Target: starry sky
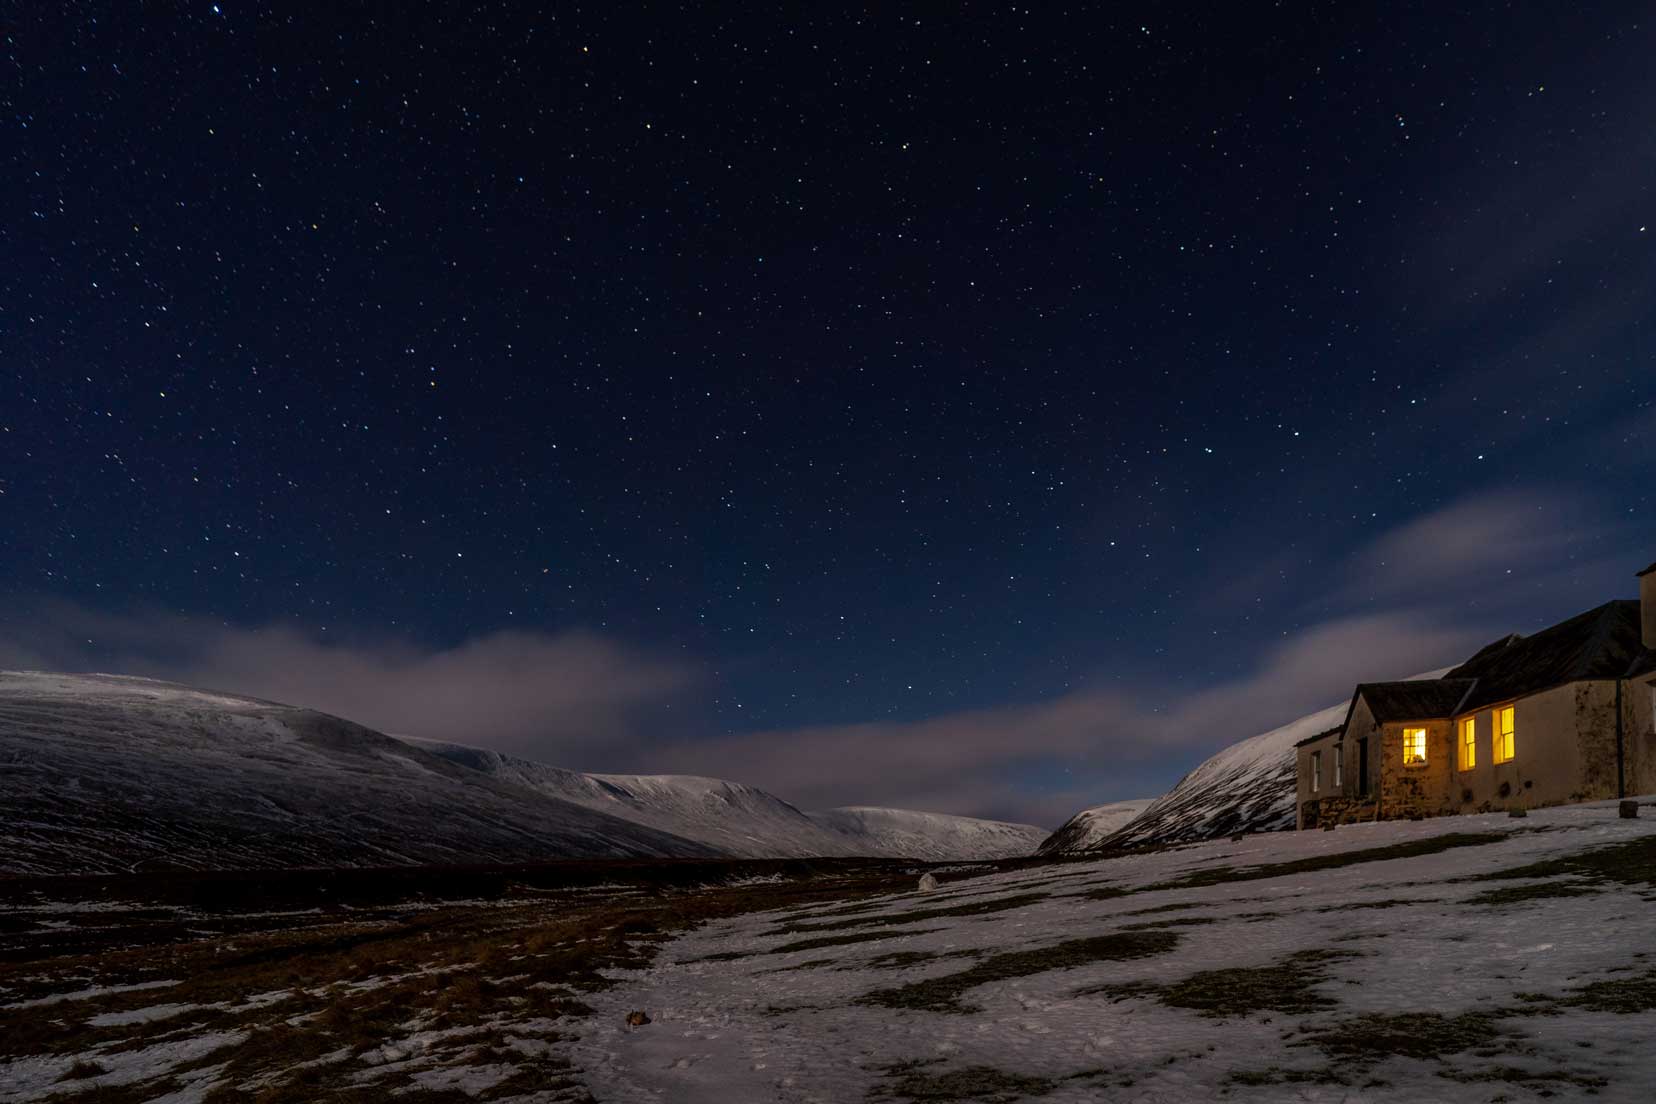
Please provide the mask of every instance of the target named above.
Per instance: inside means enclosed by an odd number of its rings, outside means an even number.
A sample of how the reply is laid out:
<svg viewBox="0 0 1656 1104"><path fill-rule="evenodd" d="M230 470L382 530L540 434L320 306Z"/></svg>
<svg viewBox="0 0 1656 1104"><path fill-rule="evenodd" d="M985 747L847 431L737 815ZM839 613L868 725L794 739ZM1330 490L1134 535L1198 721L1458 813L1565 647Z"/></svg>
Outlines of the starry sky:
<svg viewBox="0 0 1656 1104"><path fill-rule="evenodd" d="M390 731L478 742L584 769L693 771L752 781L806 805L875 802L1056 823L1081 805L1157 793L1215 748L1346 697L1356 679L1396 677L1458 660L1479 643L1636 592L1631 575L1656 557L1656 132L1649 72L1656 19L1637 5L1274 4L1072 10L575 5L273 5L221 3L11 5L0 28L0 662L159 675L331 709Z"/></svg>

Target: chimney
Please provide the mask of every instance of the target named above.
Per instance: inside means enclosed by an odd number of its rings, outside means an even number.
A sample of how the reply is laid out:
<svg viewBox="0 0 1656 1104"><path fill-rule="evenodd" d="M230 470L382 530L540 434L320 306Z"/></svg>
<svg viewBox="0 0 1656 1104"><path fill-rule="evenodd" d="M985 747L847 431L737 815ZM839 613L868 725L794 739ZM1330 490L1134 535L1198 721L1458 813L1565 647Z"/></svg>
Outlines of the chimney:
<svg viewBox="0 0 1656 1104"><path fill-rule="evenodd" d="M1642 635L1642 643L1647 650L1656 650L1656 562L1639 573Z"/></svg>

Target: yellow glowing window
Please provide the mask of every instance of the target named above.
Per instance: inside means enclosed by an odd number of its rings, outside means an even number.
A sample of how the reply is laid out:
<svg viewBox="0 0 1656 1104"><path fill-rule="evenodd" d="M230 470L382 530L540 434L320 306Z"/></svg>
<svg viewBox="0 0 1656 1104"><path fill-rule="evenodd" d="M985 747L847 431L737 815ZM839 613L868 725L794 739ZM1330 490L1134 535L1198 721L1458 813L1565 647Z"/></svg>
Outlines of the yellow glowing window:
<svg viewBox="0 0 1656 1104"><path fill-rule="evenodd" d="M1461 758L1459 769L1464 770L1470 770L1476 766L1476 731L1475 718L1469 717L1461 721L1461 740L1460 744Z"/></svg>
<svg viewBox="0 0 1656 1104"><path fill-rule="evenodd" d="M1417 766L1426 764L1426 730L1422 728L1404 728L1403 733L1403 761L1405 766Z"/></svg>
<svg viewBox="0 0 1656 1104"><path fill-rule="evenodd" d="M1496 709L1494 715L1493 761L1498 764L1512 760L1515 756L1515 736L1514 707L1509 706Z"/></svg>

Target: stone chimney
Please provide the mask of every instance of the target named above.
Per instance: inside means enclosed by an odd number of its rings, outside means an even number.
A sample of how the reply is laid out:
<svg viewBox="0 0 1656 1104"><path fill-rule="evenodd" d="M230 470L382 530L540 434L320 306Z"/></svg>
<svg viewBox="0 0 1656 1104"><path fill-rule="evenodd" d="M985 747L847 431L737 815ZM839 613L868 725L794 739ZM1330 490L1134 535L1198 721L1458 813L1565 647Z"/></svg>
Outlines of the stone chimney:
<svg viewBox="0 0 1656 1104"><path fill-rule="evenodd" d="M1654 563L1639 573L1642 635L1642 641L1645 649L1656 650L1656 563Z"/></svg>

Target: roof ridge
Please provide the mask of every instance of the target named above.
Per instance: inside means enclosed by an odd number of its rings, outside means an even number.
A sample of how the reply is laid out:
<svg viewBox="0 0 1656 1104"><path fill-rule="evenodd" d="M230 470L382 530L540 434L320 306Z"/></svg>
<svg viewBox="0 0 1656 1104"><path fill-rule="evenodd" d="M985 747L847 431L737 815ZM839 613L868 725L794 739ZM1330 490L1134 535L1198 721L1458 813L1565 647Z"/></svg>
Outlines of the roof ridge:
<svg viewBox="0 0 1656 1104"><path fill-rule="evenodd" d="M1469 684L1466 690L1456 704L1450 715L1453 716L1458 715L1462 710L1467 702L1472 696L1476 689L1480 680L1474 677L1469 680Z"/></svg>

